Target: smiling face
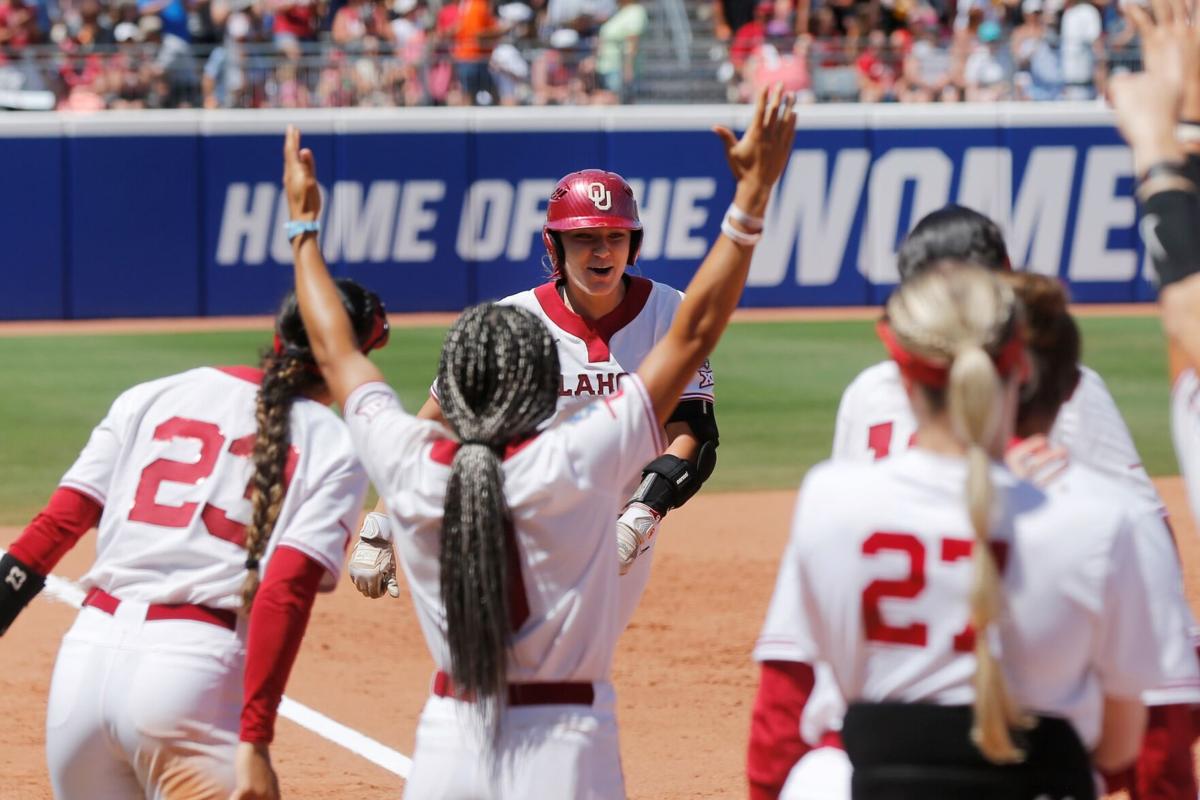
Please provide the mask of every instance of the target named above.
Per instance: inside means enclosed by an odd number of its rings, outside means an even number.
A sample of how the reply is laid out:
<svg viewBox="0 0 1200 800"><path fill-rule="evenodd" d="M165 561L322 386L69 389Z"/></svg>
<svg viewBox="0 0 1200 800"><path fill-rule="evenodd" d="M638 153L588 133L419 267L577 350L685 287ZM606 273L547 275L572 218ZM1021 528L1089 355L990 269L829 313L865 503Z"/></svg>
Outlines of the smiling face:
<svg viewBox="0 0 1200 800"><path fill-rule="evenodd" d="M586 228L560 232L560 236L565 256L564 272L569 291L581 299L595 301L618 292L628 262L631 243L631 232L626 229L605 227L601 228Z"/></svg>

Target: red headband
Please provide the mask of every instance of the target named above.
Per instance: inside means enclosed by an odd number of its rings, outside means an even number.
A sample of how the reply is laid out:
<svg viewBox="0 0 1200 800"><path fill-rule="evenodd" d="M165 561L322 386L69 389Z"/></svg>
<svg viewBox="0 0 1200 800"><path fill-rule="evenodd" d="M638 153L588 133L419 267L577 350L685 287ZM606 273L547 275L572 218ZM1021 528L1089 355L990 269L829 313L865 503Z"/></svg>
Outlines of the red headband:
<svg viewBox="0 0 1200 800"><path fill-rule="evenodd" d="M906 350L896 338L885 318L876 324L876 332L902 373L916 383L934 389L944 389L949 381L950 364L938 363ZM1023 381L1028 378L1029 364L1025 352L1025 342L1020 327L1014 326L1013 332L998 354L992 358L998 374L1006 377L1015 369L1020 371L1019 378Z"/></svg>

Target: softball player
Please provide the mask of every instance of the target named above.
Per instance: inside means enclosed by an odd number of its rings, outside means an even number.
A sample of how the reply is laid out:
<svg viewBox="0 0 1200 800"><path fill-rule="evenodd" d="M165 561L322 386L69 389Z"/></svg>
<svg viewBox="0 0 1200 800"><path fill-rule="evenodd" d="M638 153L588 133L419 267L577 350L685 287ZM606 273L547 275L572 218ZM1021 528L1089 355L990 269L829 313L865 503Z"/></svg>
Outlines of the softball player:
<svg viewBox="0 0 1200 800"><path fill-rule="evenodd" d="M1080 385L1062 409L1049 439L1065 448L1074 462L1085 464L1126 484L1135 493L1163 508L1161 500L1137 452L1131 434L1100 374L1083 365ZM844 391L836 417L832 457L865 460L880 459L909 446L915 430L915 422L904 395L900 373L894 361L888 360L865 369ZM898 254L898 267L903 281L944 259L958 259L997 271L1011 271L1010 262L1000 229L991 219L970 209L951 205L924 217L907 237Z"/></svg>
<svg viewBox="0 0 1200 800"><path fill-rule="evenodd" d="M302 237L295 246L297 290L322 371L347 414L353 438L387 507L416 611L438 670L420 724L406 797L550 797L605 798L624 797L609 671L619 631L616 551L612 546L612 512L631 477L665 447L661 427L718 339L736 305L772 186L790 157L795 121L793 99L761 93L753 121L740 141L723 136L738 188L718 239L693 280L669 330L618 390L543 428L557 407L561 371L552 334L535 314L517 306L483 305L468 309L451 328L443 348L437 384L448 428L407 415L377 370L354 351L314 236ZM292 129L285 150L285 182L293 219L316 220L320 204L311 152L299 150L299 134Z"/></svg>
<svg viewBox="0 0 1200 800"><path fill-rule="evenodd" d="M247 800L279 796L269 756L277 707L305 629L316 592L333 590L368 483L345 426L328 407L329 393L316 369L293 294L277 316L275 342L258 369L247 367L200 368L135 386L119 396L46 506L0 560L0 633L43 586L44 577L89 528L98 523L97 560L80 582L87 597L59 652L50 689L46 736L49 770L56 799L127 800L131 797ZM344 279L335 293L350 314L363 352L384 345L389 329L377 296Z"/></svg>
<svg viewBox="0 0 1200 800"><path fill-rule="evenodd" d="M498 302L528 309L553 332L562 372L558 388L558 414L565 416L597 397L614 394L622 377L636 370L653 346L665 335L682 299L682 294L669 286L625 273L636 261L643 232L636 203L627 181L613 173L591 168L562 177L550 197L543 237L551 269L551 281ZM665 515L694 496L715 468L718 431L713 411L714 373L707 360L693 375L667 425L668 450L643 467L640 483L630 487L617 521L617 546L622 579L619 600L622 629L629 623L648 582L656 531ZM398 597L389 526L382 501L367 519L349 565L350 578L365 596L380 597L385 590ZM436 383L418 418L442 420Z"/></svg>
<svg viewBox="0 0 1200 800"><path fill-rule="evenodd" d="M852 795L871 798L1094 797L1090 763L1111 771L1133 760L1146 722L1140 694L1163 683L1168 670L1159 653L1186 638L1185 625L1147 626L1151 604L1136 537L1147 516L1130 512L1129 494L1095 473L1082 471L1063 479L1070 492L1044 494L993 462L1010 436L1025 359L1018 304L1008 288L980 268L963 267L929 272L906 282L891 298L879 333L899 366L917 421L918 446L876 464L837 460L815 467L802 487L789 543L759 646L760 654L790 662L790 670L764 669L763 688L781 696L757 709L751 745L770 750L773 731L764 709L785 706L812 681L812 670L799 662L826 661L842 694L853 702L842 735L854 769ZM796 735L785 729L779 739L785 749ZM1088 536L1063 537L1062 530L1089 531Z"/></svg>

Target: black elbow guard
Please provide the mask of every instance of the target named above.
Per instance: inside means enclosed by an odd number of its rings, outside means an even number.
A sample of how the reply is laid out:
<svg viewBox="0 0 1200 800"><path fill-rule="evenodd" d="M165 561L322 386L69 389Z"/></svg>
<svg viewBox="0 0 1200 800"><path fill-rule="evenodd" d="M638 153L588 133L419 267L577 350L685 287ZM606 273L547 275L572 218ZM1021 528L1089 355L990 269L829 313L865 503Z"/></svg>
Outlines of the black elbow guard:
<svg viewBox="0 0 1200 800"><path fill-rule="evenodd" d="M0 635L2 635L25 607L44 587L45 577L28 567L9 553L5 553L0 560Z"/></svg>
<svg viewBox="0 0 1200 800"><path fill-rule="evenodd" d="M719 433L711 401L695 398L681 401L667 423L685 422L700 444L695 461L689 461L670 454L661 456L648 464L643 471L643 480L630 501L646 504L661 516L671 509L682 506L696 494L715 469L717 448L719 444Z"/></svg>
<svg viewBox="0 0 1200 800"><path fill-rule="evenodd" d="M1160 289L1200 271L1200 233L1196 221L1200 213L1200 205L1194 192L1179 190L1169 190L1156 193L1145 200L1142 227L1143 238L1157 275Z"/></svg>
<svg viewBox="0 0 1200 800"><path fill-rule="evenodd" d="M639 502L648 506L663 517L670 509L682 506L696 494L715 469L717 440L709 440L701 443L695 463L670 454L663 455L648 464L643 471L643 480L631 498L631 502Z"/></svg>

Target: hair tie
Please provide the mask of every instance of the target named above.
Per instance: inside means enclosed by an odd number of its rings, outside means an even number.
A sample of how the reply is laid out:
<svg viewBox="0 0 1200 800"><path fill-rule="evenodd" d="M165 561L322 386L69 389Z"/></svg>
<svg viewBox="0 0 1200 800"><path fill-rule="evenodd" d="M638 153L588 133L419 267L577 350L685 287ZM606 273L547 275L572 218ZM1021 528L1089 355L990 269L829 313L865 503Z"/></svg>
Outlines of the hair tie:
<svg viewBox="0 0 1200 800"><path fill-rule="evenodd" d="M259 562L258 558L254 557L248 557L245 562L245 568L249 570L257 570L259 567Z"/></svg>
<svg viewBox="0 0 1200 800"><path fill-rule="evenodd" d="M461 439L460 441L461 445L478 445L490 448L494 447L491 442L479 439Z"/></svg>

